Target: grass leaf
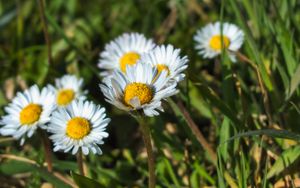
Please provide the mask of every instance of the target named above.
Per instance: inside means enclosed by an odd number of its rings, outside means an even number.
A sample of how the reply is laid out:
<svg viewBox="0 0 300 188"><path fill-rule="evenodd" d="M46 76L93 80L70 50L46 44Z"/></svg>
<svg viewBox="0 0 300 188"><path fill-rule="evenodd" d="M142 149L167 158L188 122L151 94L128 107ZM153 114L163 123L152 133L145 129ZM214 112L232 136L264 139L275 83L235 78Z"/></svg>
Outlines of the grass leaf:
<svg viewBox="0 0 300 188"><path fill-rule="evenodd" d="M300 154L300 146L296 146L288 149L283 152L276 161L274 165L270 168L267 174L267 177L268 179L274 176L279 174L286 169L291 165L299 158Z"/></svg>
<svg viewBox="0 0 300 188"><path fill-rule="evenodd" d="M292 76L290 85L288 98L290 98L299 86L300 82L300 65L298 65L298 66L293 76Z"/></svg>
<svg viewBox="0 0 300 188"><path fill-rule="evenodd" d="M105 186L100 184L100 183L94 180L81 175L77 174L73 172L71 172L72 177L75 182L79 187L80 188L104 188Z"/></svg>
<svg viewBox="0 0 300 188"><path fill-rule="evenodd" d="M44 168L38 166L34 164L24 162L20 161L14 161L12 160L1 164L0 166L0 170L1 174L10 175L15 175L19 173L30 172L34 171L35 172L39 173L42 179L43 179L54 185L55 187L60 188L66 188L70 187L70 186L59 179L49 172Z"/></svg>
<svg viewBox="0 0 300 188"><path fill-rule="evenodd" d="M266 129L264 130L258 130L250 131L242 133L239 133L236 135L227 140L227 142L238 138L245 137L253 136L266 135L272 137L278 138L289 139L294 140L300 142L300 135L292 132L290 132L286 130L280 130L270 129ZM223 144L222 142L221 144Z"/></svg>

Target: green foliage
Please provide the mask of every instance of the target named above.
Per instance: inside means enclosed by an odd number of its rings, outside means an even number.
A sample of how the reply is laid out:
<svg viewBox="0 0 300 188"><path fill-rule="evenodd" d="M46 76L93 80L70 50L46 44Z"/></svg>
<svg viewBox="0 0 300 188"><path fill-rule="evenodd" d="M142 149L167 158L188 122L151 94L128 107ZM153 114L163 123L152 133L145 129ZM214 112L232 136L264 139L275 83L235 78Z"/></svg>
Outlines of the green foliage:
<svg viewBox="0 0 300 188"><path fill-rule="evenodd" d="M72 176L75 182L78 186L80 188L87 188L85 187L94 188L101 188L106 187L97 182L92 179L86 177L75 173L71 173Z"/></svg>
<svg viewBox="0 0 300 188"><path fill-rule="evenodd" d="M46 181L52 184L56 187L61 188L66 187L70 187L70 186L59 179L52 174L48 172L45 168L40 167L34 164L18 161L9 161L7 162L2 162L2 163L0 167L0 173L3 175L7 176L11 176L17 174L29 172L34 173L31 175L38 175L38 178L41 178Z"/></svg>
<svg viewBox="0 0 300 188"><path fill-rule="evenodd" d="M275 175L277 175L288 168L291 165L299 158L300 154L300 148L299 146L295 146L295 147L290 148L284 151L279 157L274 164L270 169L268 172L267 177L270 178L274 176Z"/></svg>

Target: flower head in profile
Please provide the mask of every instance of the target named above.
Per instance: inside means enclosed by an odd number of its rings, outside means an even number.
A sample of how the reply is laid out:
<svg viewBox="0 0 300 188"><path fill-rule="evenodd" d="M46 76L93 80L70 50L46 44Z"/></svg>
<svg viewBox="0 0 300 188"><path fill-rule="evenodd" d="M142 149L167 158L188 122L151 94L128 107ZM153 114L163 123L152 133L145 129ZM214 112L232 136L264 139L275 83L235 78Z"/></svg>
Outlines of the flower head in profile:
<svg viewBox="0 0 300 188"><path fill-rule="evenodd" d="M115 71L112 77L103 84L99 84L101 89L106 98L106 101L125 111L130 111L141 110L145 115L150 116L158 115L159 114L157 110L163 111L161 104L161 100L176 94L177 92L176 88L177 82L172 82L169 84L167 84L170 78L168 77L168 73L165 69L159 73L156 67L153 67L149 64L145 64L139 63L134 66L127 66L127 70L126 74L121 71Z"/></svg>
<svg viewBox="0 0 300 188"><path fill-rule="evenodd" d="M63 150L65 153L70 151L74 154L76 154L80 148L85 156L91 152L97 154L102 154L102 151L98 145L104 144L103 139L104 138L108 137L108 133L105 131L110 119L106 117L105 109L100 106L88 101L83 102L82 100L74 100L70 105L65 108L57 108L59 109L52 114L50 123L48 127L48 131L53 134L49 137L54 143L54 151Z"/></svg>
<svg viewBox="0 0 300 188"><path fill-rule="evenodd" d="M45 128L45 124L49 122L50 118L50 115L56 107L55 102L55 95L48 88L44 88L40 91L37 85L33 85L22 93L18 92L16 96L9 105L5 108L5 112L8 114L2 117L1 124L4 125L0 130L0 134L7 136L11 136L17 139L21 139L21 145L23 145L26 137L30 138L38 127Z"/></svg>
<svg viewBox="0 0 300 188"><path fill-rule="evenodd" d="M141 57L140 62L143 63L147 63L153 66L154 67L156 67L159 73L163 70L167 71L167 76L171 79L169 80L182 81L186 75L182 72L189 66L187 64L188 60L186 56L182 57L180 57L180 49L176 49L171 45L160 45L162 46L158 46L153 50L148 53L143 54Z"/></svg>
<svg viewBox="0 0 300 188"><path fill-rule="evenodd" d="M100 58L98 67L105 70L101 74L102 76L106 76L110 75L116 69L120 70L125 73L127 66L131 66L137 63L143 53L146 53L153 49L155 46L154 42L150 39L146 39L144 35L137 33L125 33L109 43L105 45L105 50L100 54Z"/></svg>
<svg viewBox="0 0 300 188"><path fill-rule="evenodd" d="M236 25L229 23L223 23L218 22L214 23L211 23L207 25L203 28L197 31L196 36L195 34L194 39L196 42L196 49L199 50L199 54L203 56L205 58L213 58L222 53L222 47L225 49L229 50L229 58L234 62L236 61L235 54L231 53L230 52L234 52L238 51L241 47L243 43L244 39L244 35L243 31L239 29Z"/></svg>
<svg viewBox="0 0 300 188"><path fill-rule="evenodd" d="M72 101L76 99L83 100L86 98L85 95L87 92L88 91L83 91L83 80L82 78L78 78L74 75L64 75L64 76L60 78L55 80L55 87L51 85L47 86L55 93L56 97L56 102L58 107L65 107L71 103Z"/></svg>

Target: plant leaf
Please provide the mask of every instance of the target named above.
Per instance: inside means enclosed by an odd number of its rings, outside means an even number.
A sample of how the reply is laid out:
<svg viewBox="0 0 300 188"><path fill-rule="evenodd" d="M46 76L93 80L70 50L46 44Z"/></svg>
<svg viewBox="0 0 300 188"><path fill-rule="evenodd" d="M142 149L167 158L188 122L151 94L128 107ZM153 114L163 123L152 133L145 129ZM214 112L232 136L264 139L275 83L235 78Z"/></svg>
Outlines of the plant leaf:
<svg viewBox="0 0 300 188"><path fill-rule="evenodd" d="M296 161L296 159L298 159L300 155L300 146L294 146L296 147L292 147L284 151L282 154L276 161L269 171L268 170L267 177L268 179L274 176L279 174Z"/></svg>
<svg viewBox="0 0 300 188"><path fill-rule="evenodd" d="M208 99L210 103L216 107L226 116L237 126L241 125L241 124L240 120L236 117L236 115L229 107L229 106L220 99L217 96L214 92L213 90L206 86L202 84L195 84L199 89L200 90L202 95L207 99Z"/></svg>
<svg viewBox="0 0 300 188"><path fill-rule="evenodd" d="M94 180L81 175L77 174L73 172L71 172L72 177L75 182L79 187L80 188L103 188L101 187L105 188L105 186L96 181L94 181Z"/></svg>
<svg viewBox="0 0 300 188"><path fill-rule="evenodd" d="M55 187L60 188L66 188L71 187L56 177L51 173L48 172L45 168L37 166L37 165L20 161L18 161L10 160L10 161L3 163L1 163L0 168L0 173L3 174L10 175L14 175L20 173L29 172L34 171L39 173L42 178L55 186Z"/></svg>
<svg viewBox="0 0 300 188"><path fill-rule="evenodd" d="M290 84L290 88L288 97L289 99L298 87L300 83L300 66L299 64L293 76L292 77Z"/></svg>
<svg viewBox="0 0 300 188"><path fill-rule="evenodd" d="M275 137L279 138L288 139L294 140L300 142L300 135L295 133L284 130L266 129L264 130L260 130L250 131L242 133L238 133L238 134L228 139L226 142L231 141L238 138L252 136L266 135L268 136Z"/></svg>

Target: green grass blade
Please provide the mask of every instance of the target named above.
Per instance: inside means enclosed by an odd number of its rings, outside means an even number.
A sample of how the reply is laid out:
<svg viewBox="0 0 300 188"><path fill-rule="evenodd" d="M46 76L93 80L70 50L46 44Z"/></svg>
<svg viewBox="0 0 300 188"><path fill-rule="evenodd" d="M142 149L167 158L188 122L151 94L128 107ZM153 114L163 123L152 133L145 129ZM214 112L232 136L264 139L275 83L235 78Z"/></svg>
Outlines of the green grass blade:
<svg viewBox="0 0 300 188"><path fill-rule="evenodd" d="M268 89L268 90L272 91L273 89L273 85L270 78L269 74L268 74L265 66L260 56L259 49L256 45L253 37L251 33L252 33L243 17L243 12L242 14L241 10L238 5L238 1L234 0L229 0L229 2L233 9L236 16L238 22L242 28L245 34L246 42L249 46L251 51L251 55L254 59L258 66L263 78L263 80Z"/></svg>
<svg viewBox="0 0 300 188"><path fill-rule="evenodd" d="M179 181L177 180L178 178L176 176L170 163L169 160L168 161L165 157L163 160L164 160L164 163L167 171L170 176L170 177L175 185L177 186L175 187L181 187Z"/></svg>
<svg viewBox="0 0 300 188"><path fill-rule="evenodd" d="M210 103L211 104L216 107L226 116L237 126L241 126L242 124L238 118L236 117L236 113L232 111L230 107L220 99L217 96L214 92L213 90L206 86L202 84L195 84L196 88L197 86L200 92L203 96L203 97L207 99Z"/></svg>
<svg viewBox="0 0 300 188"><path fill-rule="evenodd" d="M267 188L267 177L268 165L269 159L268 156L265 163L264 174L263 179L262 188Z"/></svg>
<svg viewBox="0 0 300 188"><path fill-rule="evenodd" d="M290 132L286 130L280 130L270 129L266 129L264 130L258 130L250 131L242 133L239 133L236 135L227 140L227 142L238 138L245 137L253 136L266 135L272 137L287 139L289 139L294 140L300 142L300 135L292 132Z"/></svg>
<svg viewBox="0 0 300 188"><path fill-rule="evenodd" d="M279 157L274 164L269 170L267 174L267 177L268 179L273 177L274 176L279 174L283 171L285 170L290 166L299 158L300 154L300 146L294 146L296 147L292 147L284 151Z"/></svg>
<svg viewBox="0 0 300 188"><path fill-rule="evenodd" d="M71 174L75 182L79 187L80 188L105 188L105 186L100 184L100 183L94 180L84 176L77 174L73 172L71 172Z"/></svg>
<svg viewBox="0 0 300 188"><path fill-rule="evenodd" d="M60 188L66 188L70 187L70 186L59 179L49 172L44 168L38 166L34 164L29 163L20 161L7 161L9 162L5 162L1 163L0 168L0 174L4 174L12 176L13 175L15 175L19 173L32 172L38 172L42 179L43 179L54 185L55 187Z"/></svg>
<svg viewBox="0 0 300 188"><path fill-rule="evenodd" d="M291 97L296 90L298 87L299 89L300 79L300 65L298 65L298 66L293 76L292 76L289 90L288 99Z"/></svg>

